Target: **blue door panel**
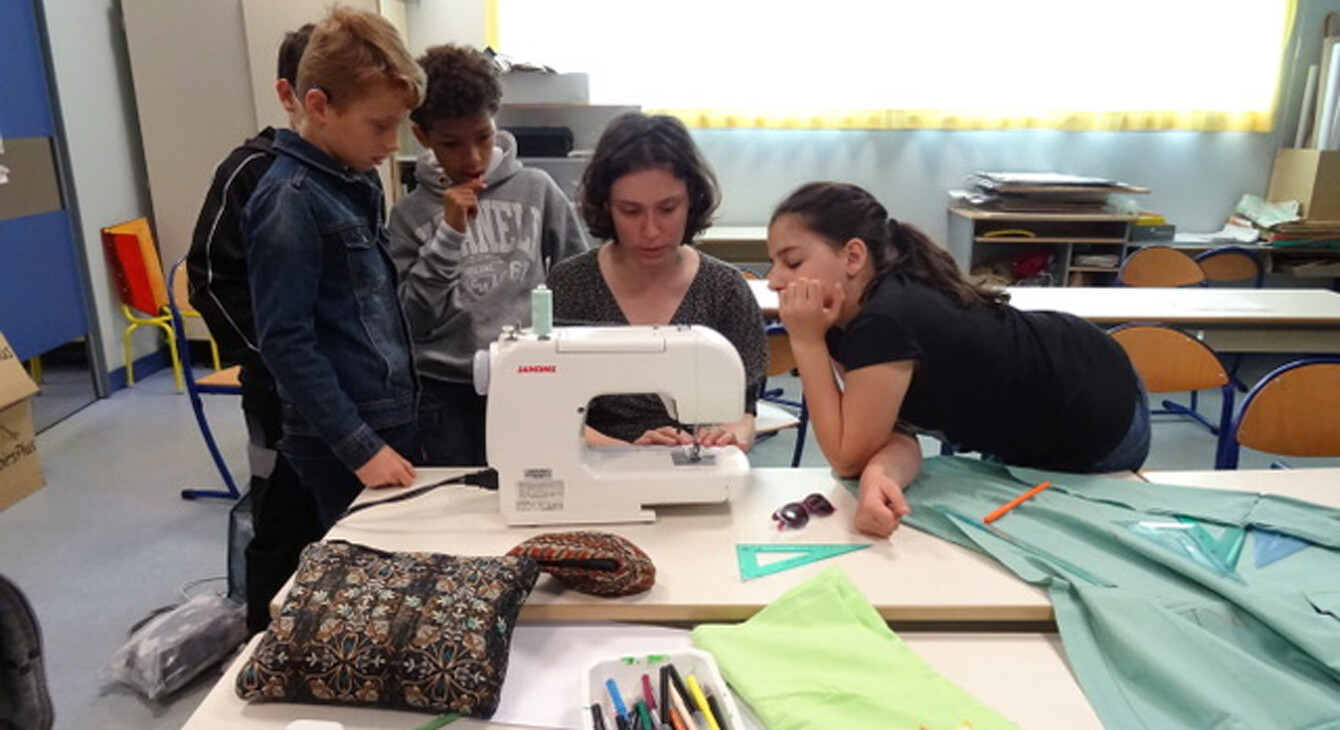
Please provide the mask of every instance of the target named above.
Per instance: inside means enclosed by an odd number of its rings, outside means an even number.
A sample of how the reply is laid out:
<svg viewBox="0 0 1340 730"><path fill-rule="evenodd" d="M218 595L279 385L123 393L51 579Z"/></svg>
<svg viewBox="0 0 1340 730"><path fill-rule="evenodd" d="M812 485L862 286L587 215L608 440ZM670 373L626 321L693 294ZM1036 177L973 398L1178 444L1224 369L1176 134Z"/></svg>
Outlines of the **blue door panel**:
<svg viewBox="0 0 1340 730"><path fill-rule="evenodd" d="M44 137L54 136L49 107L44 61L31 0L0 0L0 135L7 138Z"/></svg>
<svg viewBox="0 0 1340 730"><path fill-rule="evenodd" d="M75 258L69 215L62 210L0 222L0 328L21 359L27 359L84 335L88 330L78 264Z"/></svg>

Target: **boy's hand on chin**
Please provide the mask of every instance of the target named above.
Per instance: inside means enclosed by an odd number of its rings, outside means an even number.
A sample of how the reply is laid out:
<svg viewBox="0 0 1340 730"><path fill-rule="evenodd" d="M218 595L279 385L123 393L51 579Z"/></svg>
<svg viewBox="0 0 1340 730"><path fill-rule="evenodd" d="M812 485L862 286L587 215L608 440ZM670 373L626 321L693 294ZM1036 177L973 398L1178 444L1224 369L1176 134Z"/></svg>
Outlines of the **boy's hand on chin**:
<svg viewBox="0 0 1340 730"><path fill-rule="evenodd" d="M381 448L369 461L354 472L365 486L373 488L408 486L415 480L416 473L412 464L388 445Z"/></svg>
<svg viewBox="0 0 1340 730"><path fill-rule="evenodd" d="M447 188L443 193L444 211L444 219L452 228L461 233L465 232L469 221L477 215L479 204L478 193L488 187L482 178L473 178Z"/></svg>

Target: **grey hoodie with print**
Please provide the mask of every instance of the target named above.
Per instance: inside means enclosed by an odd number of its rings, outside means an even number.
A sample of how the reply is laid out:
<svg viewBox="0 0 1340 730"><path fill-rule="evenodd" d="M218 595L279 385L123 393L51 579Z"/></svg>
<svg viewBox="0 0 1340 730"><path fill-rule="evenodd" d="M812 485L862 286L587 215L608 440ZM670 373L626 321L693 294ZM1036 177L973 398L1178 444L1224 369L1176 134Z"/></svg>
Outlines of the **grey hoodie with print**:
<svg viewBox="0 0 1340 730"><path fill-rule="evenodd" d="M462 234L444 222L443 193L449 182L430 150L422 154L416 165L417 188L394 206L389 223L391 251L400 279L400 295L410 326L419 373L423 377L455 383L471 383L474 353L497 338L503 325L530 324L530 290L544 282L551 265L589 248L585 231L570 201L546 172L524 167L517 158L515 140L506 131L498 131L494 157L485 176L486 188L479 193L479 210Z"/></svg>

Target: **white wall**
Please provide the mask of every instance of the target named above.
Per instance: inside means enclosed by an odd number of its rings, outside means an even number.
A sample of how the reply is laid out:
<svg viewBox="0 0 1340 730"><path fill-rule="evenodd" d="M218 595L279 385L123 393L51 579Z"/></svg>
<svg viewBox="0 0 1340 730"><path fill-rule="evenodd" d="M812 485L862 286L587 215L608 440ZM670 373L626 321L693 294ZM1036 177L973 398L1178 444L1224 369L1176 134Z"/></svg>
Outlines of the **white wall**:
<svg viewBox="0 0 1340 730"><path fill-rule="evenodd" d="M1242 193L1264 194L1275 147L1274 135L1243 133L1216 134L1179 132L1127 133L1032 130L989 132L935 131L696 130L694 134L718 176L724 196L717 222L727 225L762 225L775 205L793 189L810 180L826 179L850 181L870 189L898 219L912 222L943 242L947 227L947 190L962 186L963 176L978 170L1052 170L1108 177L1151 188L1150 195L1133 196L1143 208L1162 212L1182 230L1218 230Z"/></svg>
<svg viewBox="0 0 1340 730"><path fill-rule="evenodd" d="M485 40L485 0L419 0L406 4L407 45L412 54L418 56L431 46L449 42L483 47Z"/></svg>
<svg viewBox="0 0 1340 730"><path fill-rule="evenodd" d="M133 97L118 4L115 0L43 1L56 80L55 91L61 110L73 177L72 183L78 203L86 257L92 281L97 323L89 323L100 332L108 370L122 366L121 333L124 325L115 288L109 276L101 246L100 228L150 213ZM136 357L156 349L156 335L145 332L135 337Z"/></svg>
<svg viewBox="0 0 1340 730"><path fill-rule="evenodd" d="M1109 177L1151 188L1150 195L1136 197L1142 207L1163 213L1183 231L1217 230L1243 193L1264 194L1274 153L1282 139L1291 144L1302 93L1302 78L1296 74L1284 82L1278 128L1270 133L1128 132L1124 133L1027 130L993 132L905 131L699 130L693 132L722 184L724 201L717 220L722 225L755 225L765 223L773 206L796 186L813 179L839 179L866 185L889 206L893 215L920 225L940 240L946 234L946 190L960 186L965 175L982 169L1051 170ZM482 45L484 38L482 3L465 0L422 0L409 5L410 45L416 52L432 44L453 41ZM1299 0L1296 40L1286 52L1286 59L1316 57L1320 43L1320 25L1325 12L1340 10L1340 0Z"/></svg>

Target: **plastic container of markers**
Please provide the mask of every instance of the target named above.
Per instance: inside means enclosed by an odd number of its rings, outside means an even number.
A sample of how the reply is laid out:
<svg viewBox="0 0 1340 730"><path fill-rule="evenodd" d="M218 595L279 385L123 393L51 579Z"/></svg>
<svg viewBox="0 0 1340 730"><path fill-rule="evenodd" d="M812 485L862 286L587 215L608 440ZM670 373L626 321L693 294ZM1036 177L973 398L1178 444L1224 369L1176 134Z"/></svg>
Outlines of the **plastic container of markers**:
<svg viewBox="0 0 1340 730"><path fill-rule="evenodd" d="M596 726L589 709L592 704L599 704L603 710L606 730L617 730L614 703L607 689L606 680L613 679L627 709L631 712L636 701L644 698L643 675L648 675L656 702L655 718L659 718L662 699L660 692L660 669L668 663L673 665L686 684L689 676L693 676L704 692L713 695L723 717L716 717L721 730L740 730L744 727L739 710L723 679L712 655L696 649L683 649L671 653L615 657L592 665L583 678L581 721L583 730L595 730ZM691 711L697 709L697 704L691 696L683 699ZM706 722L701 722L696 726L700 730L711 730ZM640 726L629 725L636 730L642 730Z"/></svg>

